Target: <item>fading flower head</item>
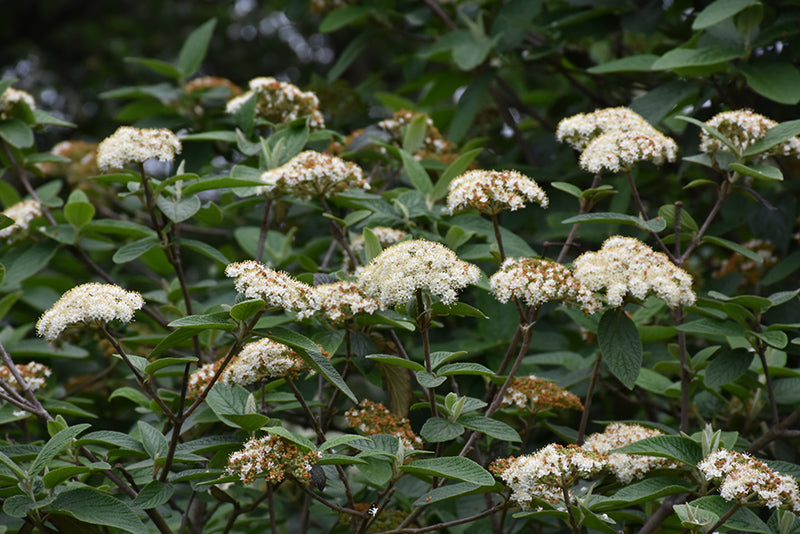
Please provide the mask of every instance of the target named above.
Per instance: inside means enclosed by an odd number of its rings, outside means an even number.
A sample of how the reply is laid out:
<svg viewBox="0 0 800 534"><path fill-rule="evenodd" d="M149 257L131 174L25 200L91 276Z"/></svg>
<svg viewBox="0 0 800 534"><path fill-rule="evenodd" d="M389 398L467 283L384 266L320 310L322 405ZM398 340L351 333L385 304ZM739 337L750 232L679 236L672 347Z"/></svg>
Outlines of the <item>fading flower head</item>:
<svg viewBox="0 0 800 534"><path fill-rule="evenodd" d="M376 300L366 296L356 284L345 281L314 286L319 298L321 309L332 323L339 323L358 314L373 314L379 309L380 303Z"/></svg>
<svg viewBox="0 0 800 534"><path fill-rule="evenodd" d="M198 398L202 392L208 386L223 362L223 358L213 362L204 364L190 375L187 388L187 398L192 399Z"/></svg>
<svg viewBox="0 0 800 534"><path fill-rule="evenodd" d="M145 301L139 293L127 291L116 285L96 283L88 283L77 286L63 294L61 298L48 310L42 315L36 326L38 335L45 337L49 341L56 341L69 327L89 327L103 325L116 319L126 324L132 320L135 311L141 309Z"/></svg>
<svg viewBox="0 0 800 534"><path fill-rule="evenodd" d="M400 242L384 250L361 270L357 283L366 295L378 300L384 309L407 301L419 290L426 290L439 297L444 304L452 304L456 299L458 290L478 281L480 277L480 270L475 266L459 260L455 253L443 245L433 242L420 239Z"/></svg>
<svg viewBox="0 0 800 534"><path fill-rule="evenodd" d="M716 129L729 140L740 153L744 153L753 145L764 137L768 130L779 124L775 121L746 109L729 111L719 113L705 123ZM796 158L800 157L800 138L793 137L777 145L761 155L761 158L772 155L786 156ZM700 151L707 153L718 151L731 151L725 144L708 134L705 130L700 130Z"/></svg>
<svg viewBox="0 0 800 534"><path fill-rule="evenodd" d="M283 377L295 378L305 366L303 360L299 358L294 350L283 344L265 338L258 341L249 343L243 347L239 353L225 370L221 378L225 383L246 386L268 377L274 378Z"/></svg>
<svg viewBox="0 0 800 534"><path fill-rule="evenodd" d="M146 161L154 158L164 162L172 162L181 151L182 147L180 141L174 133L166 129L142 129L124 126L117 129L115 133L103 140L97 148L97 166L102 171L107 171L111 169L122 169L130 163L137 163L142 164Z"/></svg>
<svg viewBox="0 0 800 534"><path fill-rule="evenodd" d="M232 114L236 113L249 98L256 98L255 115L275 124L287 124L301 117L307 117L310 129L320 129L325 127L324 119L319 110L319 101L316 95L312 92L301 91L298 87L290 83L279 81L271 77L258 77L250 80L248 91L228 101L226 109L227 113Z"/></svg>
<svg viewBox="0 0 800 534"><path fill-rule="evenodd" d="M184 85L184 92L190 94L199 91L206 91L218 88L225 88L231 96L237 96L243 93L242 89L237 85L228 79L226 78L214 76L202 76L193 79Z"/></svg>
<svg viewBox="0 0 800 534"><path fill-rule="evenodd" d="M493 215L507 209L513 211L525 207L527 202L537 203L545 209L548 205L548 197L535 181L515 171L510 170L496 171L475 170L466 173L454 179L449 185L449 193L447 197L447 204L450 214L470 208L474 208L483 213Z"/></svg>
<svg viewBox="0 0 800 534"><path fill-rule="evenodd" d="M647 472L659 468L674 468L679 467L676 463L664 458L620 453L611 453L612 450L646 438L662 435L660 431L634 424L613 423L608 425L603 433L595 433L586 438L583 448L607 455L607 467L622 483L629 483L633 480L643 478Z"/></svg>
<svg viewBox="0 0 800 534"><path fill-rule="evenodd" d="M13 109L18 103L23 102L31 109L36 109L35 101L31 94L24 91L8 87L0 96L0 120L5 120L11 118Z"/></svg>
<svg viewBox="0 0 800 534"><path fill-rule="evenodd" d="M257 477L262 476L269 482L275 484L283 481L286 475L292 476L299 482L307 485L310 481L312 465L316 464L322 456L322 452L304 451L296 444L283 437L275 435L268 435L261 438L251 440L245 443L243 449L232 453L229 457L226 470L228 474L237 474L242 482L251 484Z"/></svg>
<svg viewBox="0 0 800 534"><path fill-rule="evenodd" d="M329 154L308 150L299 154L282 166L265 172L261 175L261 179L266 185L256 188L256 192L260 194L268 194L274 191L291 194L304 199L315 197L329 197L344 191L350 187L370 190L370 185L363 177L363 171L358 165Z"/></svg>
<svg viewBox="0 0 800 534"><path fill-rule="evenodd" d="M35 391L44 386L46 379L53 374L50 368L38 362L29 362L31 363L20 365L16 365L16 369L31 391ZM21 392L21 387L8 367L4 365L0 367L0 379L17 391Z"/></svg>
<svg viewBox="0 0 800 534"><path fill-rule="evenodd" d="M96 156L98 145L80 140L65 140L54 145L50 152L54 155L68 158L70 162L49 162L37 164L44 174L51 175L66 175L69 183L79 183L89 177L96 176L99 172L96 160Z"/></svg>
<svg viewBox="0 0 800 534"><path fill-rule="evenodd" d="M652 131L620 131L603 134L593 139L581 154L579 160L579 165L585 170L592 173L599 173L604 169L612 172L627 171L635 164L642 161L650 161L657 165L661 165L668 161L674 161L677 153L677 146L674 140L651 128Z"/></svg>
<svg viewBox="0 0 800 534"><path fill-rule="evenodd" d="M599 252L585 252L574 261L574 277L591 291L605 290L606 302L613 307L622 306L624 297L628 293L639 299L645 299L650 293L665 301L670 308L675 308L680 305L692 305L697 297L692 289L692 277L687 272L671 263L665 254L656 252L636 238L613 236L606 240Z"/></svg>
<svg viewBox="0 0 800 534"><path fill-rule="evenodd" d="M586 314L594 313L601 307L601 303L595 298L592 292L573 276L572 272L561 264L547 260L524 258L507 258L496 273L490 277L489 281L492 292L500 302L506 302L513 298L523 301L529 306L540 306L546 302L555 301L578 302Z"/></svg>
<svg viewBox="0 0 800 534"><path fill-rule="evenodd" d="M298 318L302 319L310 316L319 309L319 300L314 288L295 279L287 273L273 270L256 261L249 260L228 265L225 271L226 277L235 278L235 289L249 299L263 299L268 307L276 307L298 313Z"/></svg>
<svg viewBox="0 0 800 534"><path fill-rule="evenodd" d="M421 438L415 434L411 428L409 420L392 413L382 404L363 399L357 407L350 408L344 415L349 427L357 429L365 435L389 434L398 438L406 450L421 449L423 445Z"/></svg>
<svg viewBox="0 0 800 534"><path fill-rule="evenodd" d="M800 516L800 491L794 477L776 472L766 464L746 454L722 449L711 454L698 464L698 468L705 478L720 484L720 495L726 500L748 505L757 504L776 509L786 509Z"/></svg>
<svg viewBox="0 0 800 534"><path fill-rule="evenodd" d="M509 385L501 402L501 406L515 406L534 415L545 410L558 408L576 410L582 410L583 406L579 398L570 392L552 382L538 378L534 375L514 379Z"/></svg>
<svg viewBox="0 0 800 534"><path fill-rule="evenodd" d="M604 455L572 445L565 446L550 444L535 453L514 458L496 460L489 469L502 479L512 490L511 499L524 509L530 508L534 498L543 500L554 505L564 505L564 488L573 500L574 498L569 489L578 479L592 477L604 469L606 460Z"/></svg>
<svg viewBox="0 0 800 534"><path fill-rule="evenodd" d="M0 239L7 239L20 232L27 230L31 221L37 217L42 216L42 206L37 200L25 200L12 205L1 213L15 222L9 226L0 229Z"/></svg>

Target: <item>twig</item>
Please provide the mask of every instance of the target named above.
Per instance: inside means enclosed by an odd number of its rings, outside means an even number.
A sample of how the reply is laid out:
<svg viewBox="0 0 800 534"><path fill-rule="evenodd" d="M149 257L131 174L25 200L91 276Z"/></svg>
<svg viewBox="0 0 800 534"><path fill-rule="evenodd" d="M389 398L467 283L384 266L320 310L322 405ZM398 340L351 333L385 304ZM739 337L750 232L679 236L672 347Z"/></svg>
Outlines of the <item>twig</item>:
<svg viewBox="0 0 800 534"><path fill-rule="evenodd" d="M599 369L602 361L602 353L598 351L598 354L593 369L584 403L584 407L577 435L576 443L579 447L583 444L586 428L588 424L589 413L593 396L593 393L599 373Z"/></svg>

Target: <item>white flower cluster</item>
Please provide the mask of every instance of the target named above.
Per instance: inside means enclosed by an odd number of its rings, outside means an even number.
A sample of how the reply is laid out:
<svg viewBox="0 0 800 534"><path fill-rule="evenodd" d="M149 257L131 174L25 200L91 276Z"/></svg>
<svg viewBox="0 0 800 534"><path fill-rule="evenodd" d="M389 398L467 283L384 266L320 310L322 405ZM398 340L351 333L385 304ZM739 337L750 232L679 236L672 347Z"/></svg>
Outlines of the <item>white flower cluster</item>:
<svg viewBox="0 0 800 534"><path fill-rule="evenodd" d="M24 102L32 109L36 109L35 100L29 93L9 87L0 96L0 120L3 120L11 118L13 108L20 102Z"/></svg>
<svg viewBox="0 0 800 534"><path fill-rule="evenodd" d="M557 128L556 136L559 142L565 142L577 150L582 151L579 161L580 166L589 172L597 173L604 169L614 172L630 169L632 165L640 161L651 161L658 166L667 161L674 161L677 153L677 144L672 139L664 135L653 127L642 117L628 108L617 107L597 110L588 114L581 113L561 120Z"/></svg>
<svg viewBox="0 0 800 534"><path fill-rule="evenodd" d="M267 481L276 484L281 482L287 474L292 476L299 482L307 484L311 478L311 467L322 457L322 453L311 451L307 452L300 450L296 444L283 437L275 435L268 435L261 438L252 439L245 443L242 449L233 453L229 457L226 472L230 474L237 474L242 482L247 483L253 482L257 476L263 475Z"/></svg>
<svg viewBox="0 0 800 534"><path fill-rule="evenodd" d="M107 323L114 320L118 320L127 323L132 320L135 311L141 309L145 301L139 293L127 291L116 285L96 283L88 283L77 286L63 294L61 298L48 310L42 315L36 326L38 335L45 337L49 341L55 341L69 327L86 325L91 326Z"/></svg>
<svg viewBox="0 0 800 534"><path fill-rule="evenodd" d="M204 364L190 375L187 388L187 398L192 399L198 398L204 389L208 386L218 370L223 360L221 359L213 362Z"/></svg>
<svg viewBox="0 0 800 534"><path fill-rule="evenodd" d="M613 236L605 241L601 249L595 252L585 252L573 262L575 278L591 291L605 290L606 302L613 307L622 306L625 295L629 293L639 299L645 299L651 292L666 302L671 309L681 305L692 305L697 297L692 289L692 277L687 272L671 263L664 253L656 252L636 238Z"/></svg>
<svg viewBox="0 0 800 534"><path fill-rule="evenodd" d="M456 299L458 290L478 281L480 277L480 270L475 266L459 260L454 252L441 244L420 239L400 242L384 250L367 265L360 273L357 284L365 294L378 300L384 309L401 303L406 303L419 290L427 290L440 298L444 304L452 304Z"/></svg>
<svg viewBox="0 0 800 534"><path fill-rule="evenodd" d="M244 346L223 373L222 381L228 384L236 384L247 386L267 377L295 377L305 366L303 360L299 358L293 349L280 343L265 338L258 341L250 343Z"/></svg>
<svg viewBox="0 0 800 534"><path fill-rule="evenodd" d="M574 446L565 446L551 444L532 454L498 461L494 463L492 469L512 490L511 499L515 501L523 508L529 508L534 498L543 500L555 505L564 504L564 497L562 488L569 489L577 479L591 477L602 471L605 466L605 459L603 455Z"/></svg>
<svg viewBox="0 0 800 534"><path fill-rule="evenodd" d="M646 473L654 469L665 467L673 468L679 465L665 458L619 453L611 453L612 450L646 438L661 435L660 431L634 424L613 423L608 425L603 433L595 433L589 436L584 443L583 448L607 455L607 467L622 483L629 483L635 479L643 478Z"/></svg>
<svg viewBox="0 0 800 534"><path fill-rule="evenodd" d="M386 247L394 244L406 237L408 233L402 230L398 230L389 227L377 226L370 228L382 247ZM351 250L355 253L361 252L365 247L365 239L364 239L363 233L358 235L350 241Z"/></svg>
<svg viewBox="0 0 800 534"><path fill-rule="evenodd" d="M483 213L492 215L500 212L505 209L513 211L525 207L526 202L535 202L545 209L548 205L548 197L539 185L533 180L513 170L497 171L476 170L469 171L454 179L449 185L449 193L447 197L447 205L450 214L469 208L474 208Z"/></svg>
<svg viewBox="0 0 800 534"><path fill-rule="evenodd" d="M255 111L256 116L277 124L286 124L301 117L308 117L311 129L320 129L325 127L324 119L319 110L319 100L313 92L304 92L293 84L279 81L271 77L257 77L249 81L249 91L228 101L225 111L230 114L235 114L250 97L256 98Z"/></svg>
<svg viewBox="0 0 800 534"><path fill-rule="evenodd" d="M777 122L766 117L748 110L743 109L734 111L720 112L705 123L716 129L723 135L730 140L739 152L743 153L766 135L767 131L777 125ZM790 156L796 158L800 157L800 138L793 137L771 149L763 156L773 155ZM707 153L718 151L730 151L728 147L720 141L708 134L704 129L700 131L700 151Z"/></svg>
<svg viewBox="0 0 800 534"><path fill-rule="evenodd" d="M0 239L4 239L9 237L18 232L28 229L30 223L33 219L42 215L42 206L38 201L29 199L14 204L1 213L15 221L14 223L4 228L0 229Z"/></svg>
<svg viewBox="0 0 800 534"><path fill-rule="evenodd" d="M356 284L345 281L314 286L314 290L317 292L322 310L331 322L337 323L361 313L372 314L378 310L380 305L378 301L365 295Z"/></svg>
<svg viewBox="0 0 800 534"><path fill-rule="evenodd" d="M370 190L370 185L363 177L363 171L358 165L329 154L308 150L299 154L280 167L264 172L260 178L266 185L256 188L256 194L287 193L305 199L322 196L328 197L352 187Z"/></svg>
<svg viewBox="0 0 800 534"><path fill-rule="evenodd" d="M721 449L711 454L698 464L698 468L706 479L717 482L721 481L720 494L725 500L746 504L756 504L750 497L755 497L758 503L768 507L786 509L800 516L800 494L797 481L791 476L778 473L762 462L742 453Z"/></svg>
<svg viewBox="0 0 800 534"><path fill-rule="evenodd" d="M35 391L44 386L46 379L53 374L50 368L38 362L29 362L31 363L16 366L17 371L26 383L31 391ZM0 379L17 391L22 391L19 384L9 368L5 365L0 367Z"/></svg>
<svg viewBox="0 0 800 534"><path fill-rule="evenodd" d="M584 313L590 314L600 309L601 304L591 291L575 278L570 270L558 263L546 260L525 258L507 258L496 273L490 277L489 282L493 295L501 302L506 302L513 298L524 301L529 306L539 306L549 301L579 302Z"/></svg>
<svg viewBox="0 0 800 534"><path fill-rule="evenodd" d="M414 155L415 159L423 159L427 157L434 157L438 154L453 150L453 144L444 139L432 120L429 116L425 116L426 128L420 149ZM399 148L402 147L402 140L407 126L418 117L425 114L404 109L395 112L391 118L380 121L377 125L378 128L387 132L391 137L388 142ZM385 149L381 147L380 151L385 153Z"/></svg>
<svg viewBox="0 0 800 534"><path fill-rule="evenodd" d="M124 126L117 129L115 133L103 140L97 148L97 165L102 172L111 169L122 169L130 163L143 163L149 159L156 158L163 162L174 162L175 155L180 153L182 148L180 141L174 133L166 129L141 129Z"/></svg>
<svg viewBox="0 0 800 534"><path fill-rule="evenodd" d="M297 318L302 319L313 315L320 307L318 296L313 287L298 281L286 273L273 270L256 261L249 260L228 265L225 271L226 277L235 278L235 289L249 299L263 299L268 307L276 307L299 313Z"/></svg>
<svg viewBox="0 0 800 534"><path fill-rule="evenodd" d="M548 409L558 408L582 410L583 406L579 398L565 389L552 382L539 378L534 375L530 375L526 377L515 378L508 386L501 402L501 406L516 406L519 410L524 410L533 415Z"/></svg>

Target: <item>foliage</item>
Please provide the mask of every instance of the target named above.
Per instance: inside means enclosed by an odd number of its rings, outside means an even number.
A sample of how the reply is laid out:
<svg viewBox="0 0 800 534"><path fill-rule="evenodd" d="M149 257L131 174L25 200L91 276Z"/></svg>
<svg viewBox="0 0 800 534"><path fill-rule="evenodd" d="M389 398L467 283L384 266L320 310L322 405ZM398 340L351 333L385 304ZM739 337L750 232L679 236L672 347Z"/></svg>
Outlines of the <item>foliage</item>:
<svg viewBox="0 0 800 534"><path fill-rule="evenodd" d="M204 75L219 51L220 20L203 22L165 58L130 57L126 65L141 81L103 92L125 134L49 146L50 138L75 126L17 90L26 81L0 81L0 204L0 319L1 524L9 531L124 532L443 532L726 531L789 533L800 530L797 444L800 319L796 206L800 125L789 113L800 100L800 76L795 65L798 13L754 0L636 4L518 0L471 2L365 0L358 2L291 2L282 7L336 52L325 76L306 74L302 89L243 68L252 84ZM717 473L713 458L735 458Z"/></svg>

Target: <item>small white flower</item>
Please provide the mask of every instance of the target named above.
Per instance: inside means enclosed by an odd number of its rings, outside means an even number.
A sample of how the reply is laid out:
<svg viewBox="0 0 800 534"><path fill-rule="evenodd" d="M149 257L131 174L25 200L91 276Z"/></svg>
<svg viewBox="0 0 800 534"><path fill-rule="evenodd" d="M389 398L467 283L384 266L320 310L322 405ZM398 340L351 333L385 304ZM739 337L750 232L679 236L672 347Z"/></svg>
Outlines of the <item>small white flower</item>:
<svg viewBox="0 0 800 534"><path fill-rule="evenodd" d="M249 299L263 299L268 307L277 307L298 313L298 318L302 319L313 315L320 307L319 298L313 287L298 281L286 273L273 270L256 261L249 260L228 265L225 272L226 276L235 279L235 289Z"/></svg>

